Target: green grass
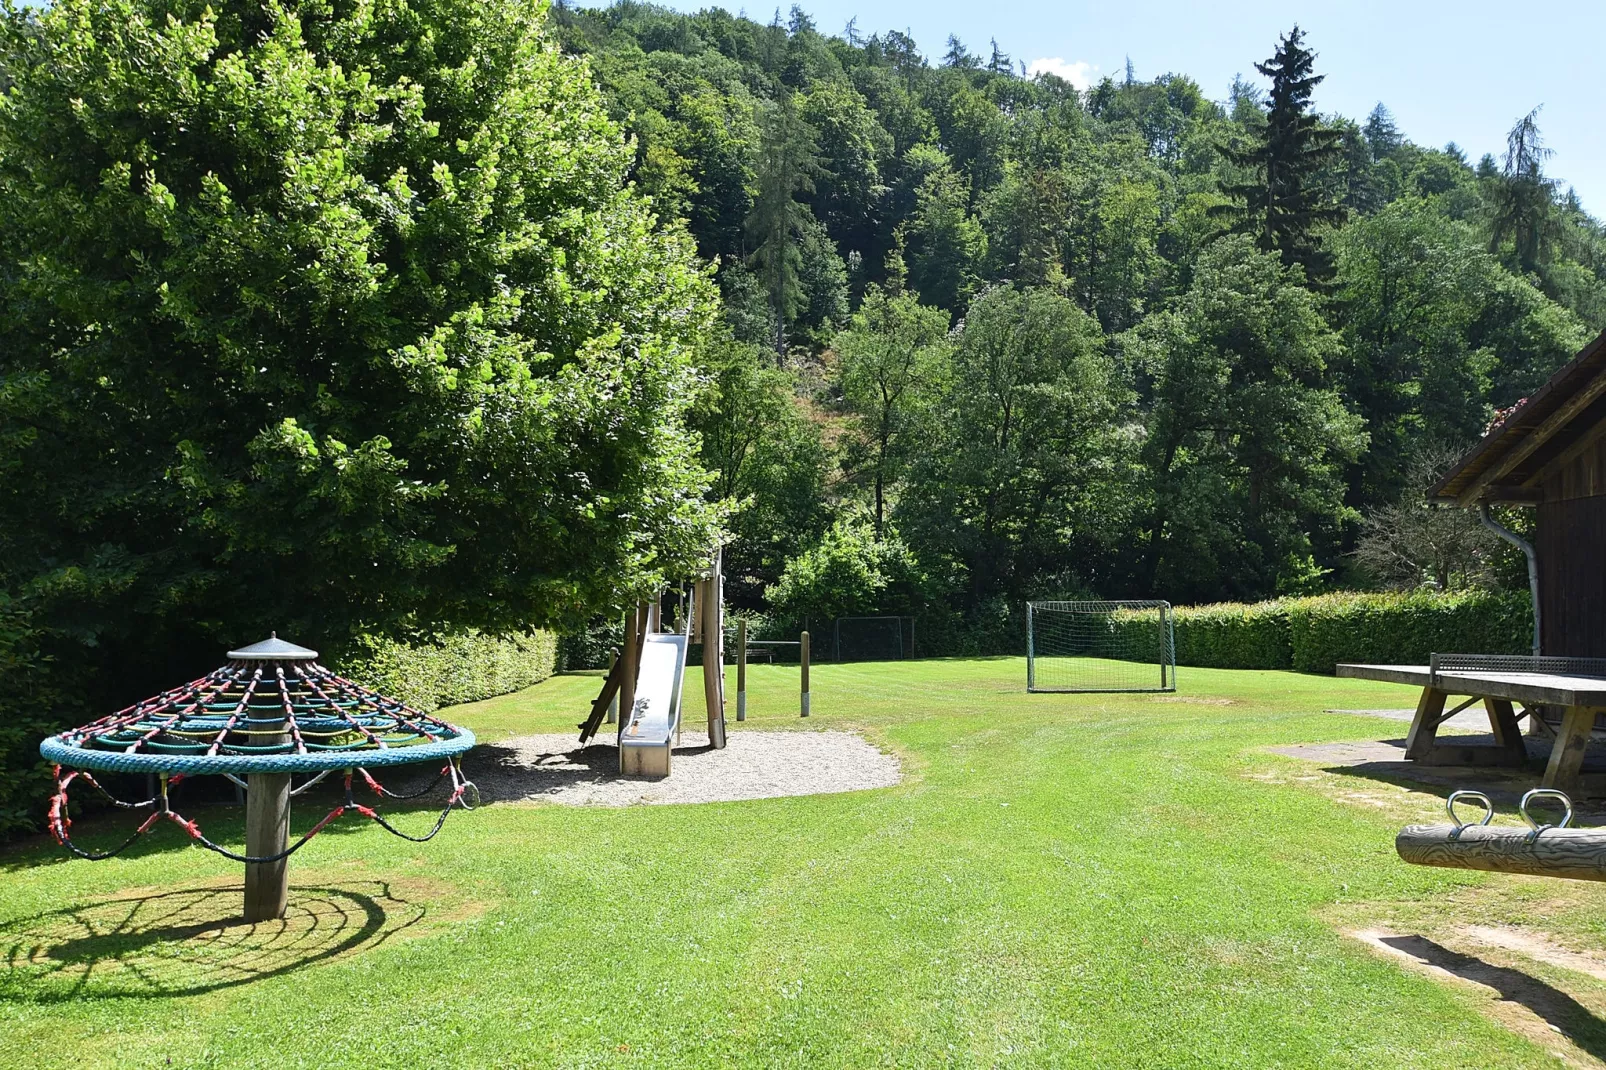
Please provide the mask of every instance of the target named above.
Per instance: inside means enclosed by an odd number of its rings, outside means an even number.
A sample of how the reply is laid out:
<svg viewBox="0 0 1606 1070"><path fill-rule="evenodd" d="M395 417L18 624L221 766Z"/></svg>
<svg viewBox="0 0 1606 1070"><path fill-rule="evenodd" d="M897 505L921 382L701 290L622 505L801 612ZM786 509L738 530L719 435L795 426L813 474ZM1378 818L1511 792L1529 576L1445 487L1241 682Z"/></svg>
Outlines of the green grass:
<svg viewBox="0 0 1606 1070"><path fill-rule="evenodd" d="M1399 816L1346 803L1295 776L1310 767L1261 752L1269 744L1369 738L1405 727L1320 710L1411 705L1406 688L1284 673L1183 669L1180 696L1025 695L1019 658L815 667L813 719L796 718L796 668L754 667L748 728L856 727L904 759L906 782L890 790L742 803L614 809L501 804L454 816L438 840L418 847L358 821L316 839L291 865L299 920L284 928L207 927L233 910L238 867L163 832L137 854L98 864L66 859L50 843L21 844L0 857L0 1064L23 1067L349 1067L1047 1065L1125 1067L1554 1066L1554 1055L1489 1021L1469 992L1400 969L1342 936L1323 918L1363 903L1428 903L1509 878L1404 867L1391 851ZM562 676L520 693L454 711L485 738L570 728L581 717L598 680ZM197 810L208 832L239 833L235 810ZM107 843L128 821L81 822L85 838Z"/></svg>

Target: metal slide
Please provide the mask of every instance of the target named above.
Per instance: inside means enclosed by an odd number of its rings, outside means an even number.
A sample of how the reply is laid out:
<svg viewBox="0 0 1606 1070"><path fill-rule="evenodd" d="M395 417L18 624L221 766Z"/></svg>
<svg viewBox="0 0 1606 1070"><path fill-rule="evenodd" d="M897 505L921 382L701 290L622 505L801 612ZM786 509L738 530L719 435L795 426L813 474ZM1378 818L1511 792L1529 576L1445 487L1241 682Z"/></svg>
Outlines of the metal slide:
<svg viewBox="0 0 1606 1070"><path fill-rule="evenodd" d="M671 752L680 737L682 701L681 696L687 658L688 637L682 634L648 634L643 645L633 708L627 715L621 710L618 739L621 772L627 776L669 776Z"/></svg>

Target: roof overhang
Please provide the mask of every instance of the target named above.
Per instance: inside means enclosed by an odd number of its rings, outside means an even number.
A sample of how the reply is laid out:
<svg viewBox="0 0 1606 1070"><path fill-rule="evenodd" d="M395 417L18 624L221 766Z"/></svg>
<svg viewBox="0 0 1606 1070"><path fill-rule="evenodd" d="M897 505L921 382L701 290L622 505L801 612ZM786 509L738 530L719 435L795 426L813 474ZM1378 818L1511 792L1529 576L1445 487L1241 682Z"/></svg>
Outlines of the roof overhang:
<svg viewBox="0 0 1606 1070"><path fill-rule="evenodd" d="M1606 331L1586 346L1520 406L1494 427L1428 491L1428 498L1468 507L1483 503L1536 504L1541 498L1540 475L1555 462L1563 462L1595 437L1589 433L1606 422Z"/></svg>

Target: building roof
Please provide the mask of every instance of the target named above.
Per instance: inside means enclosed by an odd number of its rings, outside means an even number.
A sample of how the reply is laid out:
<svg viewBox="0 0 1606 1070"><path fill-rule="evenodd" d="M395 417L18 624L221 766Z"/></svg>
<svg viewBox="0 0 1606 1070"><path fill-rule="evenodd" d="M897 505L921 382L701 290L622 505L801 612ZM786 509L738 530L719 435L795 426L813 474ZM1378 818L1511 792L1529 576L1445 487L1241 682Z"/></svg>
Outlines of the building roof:
<svg viewBox="0 0 1606 1070"><path fill-rule="evenodd" d="M1589 343L1530 397L1508 413L1428 491L1428 498L1470 506L1480 502L1534 504L1541 498L1538 481L1545 467L1606 420L1606 331Z"/></svg>

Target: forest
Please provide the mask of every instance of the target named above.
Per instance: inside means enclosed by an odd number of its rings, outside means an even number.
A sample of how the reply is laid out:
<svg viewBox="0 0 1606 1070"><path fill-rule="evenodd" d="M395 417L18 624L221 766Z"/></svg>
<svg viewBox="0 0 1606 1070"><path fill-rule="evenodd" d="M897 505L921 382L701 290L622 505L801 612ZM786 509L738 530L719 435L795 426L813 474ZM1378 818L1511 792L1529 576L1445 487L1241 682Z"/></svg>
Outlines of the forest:
<svg viewBox="0 0 1606 1070"><path fill-rule="evenodd" d="M1165 598L1179 604L1358 588L1522 583L1520 572L1470 519L1429 511L1422 494L1434 474L1606 325L1606 231L1548 171L1539 109L1515 118L1505 151L1473 160L1453 143L1435 149L1410 142L1381 101L1363 121L1320 111L1320 47L1294 26L1217 99L1182 72L1105 79L1085 89L951 37L941 57L925 57L903 33L825 32L799 7L767 24L712 8L691 16L629 1L595 9L558 5L550 17L563 50L586 58L612 115L634 139L631 178L666 225L682 219L719 284L720 314L703 362L710 385L693 415L715 498L729 503L727 561L735 604L785 622L867 613L916 614L958 650L1015 636L1010 612L1028 597Z"/></svg>

